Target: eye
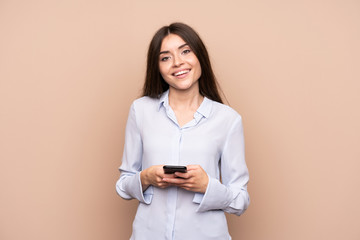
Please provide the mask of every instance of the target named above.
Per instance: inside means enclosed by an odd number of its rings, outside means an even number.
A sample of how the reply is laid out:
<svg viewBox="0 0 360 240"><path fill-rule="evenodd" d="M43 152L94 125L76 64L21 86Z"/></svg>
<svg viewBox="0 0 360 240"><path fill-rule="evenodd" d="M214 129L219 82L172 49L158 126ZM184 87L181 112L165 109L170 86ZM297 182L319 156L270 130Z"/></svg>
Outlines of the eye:
<svg viewBox="0 0 360 240"><path fill-rule="evenodd" d="M191 52L191 50L190 49L186 49L181 53L183 54L187 54Z"/></svg>
<svg viewBox="0 0 360 240"><path fill-rule="evenodd" d="M171 58L167 56L160 59L163 63L164 62L170 59Z"/></svg>

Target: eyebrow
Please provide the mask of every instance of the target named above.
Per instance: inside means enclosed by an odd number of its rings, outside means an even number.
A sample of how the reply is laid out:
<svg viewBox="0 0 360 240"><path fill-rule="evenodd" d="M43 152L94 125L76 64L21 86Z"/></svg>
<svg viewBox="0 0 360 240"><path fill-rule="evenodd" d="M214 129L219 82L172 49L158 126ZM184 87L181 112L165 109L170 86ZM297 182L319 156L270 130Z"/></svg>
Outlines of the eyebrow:
<svg viewBox="0 0 360 240"><path fill-rule="evenodd" d="M181 45L177 48L180 49L184 47L189 45L186 43ZM170 51L163 51L159 53L159 55L164 54L170 53Z"/></svg>

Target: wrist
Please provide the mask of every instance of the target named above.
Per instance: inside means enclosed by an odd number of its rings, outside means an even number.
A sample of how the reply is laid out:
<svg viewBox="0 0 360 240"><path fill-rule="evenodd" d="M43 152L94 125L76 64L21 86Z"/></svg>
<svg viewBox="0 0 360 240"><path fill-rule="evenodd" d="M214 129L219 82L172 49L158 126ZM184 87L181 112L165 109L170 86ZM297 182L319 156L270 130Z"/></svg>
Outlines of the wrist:
<svg viewBox="0 0 360 240"><path fill-rule="evenodd" d="M149 183L147 179L147 170L144 170L140 172L140 180L142 185L143 191L149 186Z"/></svg>
<svg viewBox="0 0 360 240"><path fill-rule="evenodd" d="M209 182L209 178L207 174L206 173L206 178L204 179L206 179L203 186L202 191L202 193L205 193L207 189Z"/></svg>

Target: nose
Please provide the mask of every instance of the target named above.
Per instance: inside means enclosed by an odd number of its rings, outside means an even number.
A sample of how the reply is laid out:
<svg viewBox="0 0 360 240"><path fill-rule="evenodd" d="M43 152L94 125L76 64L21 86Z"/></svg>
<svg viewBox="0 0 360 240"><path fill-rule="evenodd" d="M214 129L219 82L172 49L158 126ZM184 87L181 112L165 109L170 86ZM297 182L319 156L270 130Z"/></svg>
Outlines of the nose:
<svg viewBox="0 0 360 240"><path fill-rule="evenodd" d="M175 55L173 59L174 59L173 63L174 67L177 67L183 64L183 60L181 56L177 55Z"/></svg>

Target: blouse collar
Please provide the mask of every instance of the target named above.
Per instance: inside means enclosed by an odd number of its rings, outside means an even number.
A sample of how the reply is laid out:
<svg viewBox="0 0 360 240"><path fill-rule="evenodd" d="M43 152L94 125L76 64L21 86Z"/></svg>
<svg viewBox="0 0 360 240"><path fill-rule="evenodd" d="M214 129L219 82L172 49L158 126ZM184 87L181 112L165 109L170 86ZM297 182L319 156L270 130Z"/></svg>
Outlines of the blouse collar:
<svg viewBox="0 0 360 240"><path fill-rule="evenodd" d="M207 118L209 117L211 112L213 101L209 99L206 97L205 96L202 102L196 112L194 116L196 119L199 114L204 117ZM160 97L159 102L159 106L158 110L160 110L162 106L163 107L168 111L170 107L169 102L169 90L166 90Z"/></svg>

